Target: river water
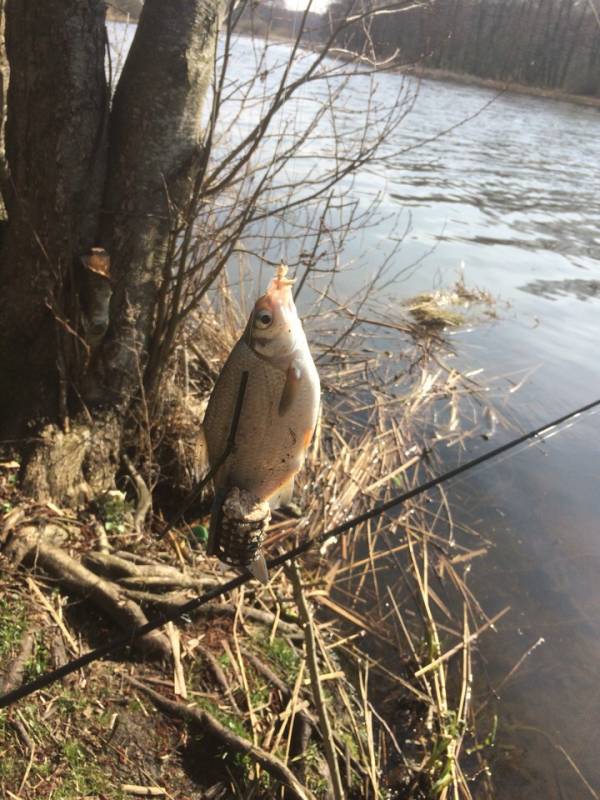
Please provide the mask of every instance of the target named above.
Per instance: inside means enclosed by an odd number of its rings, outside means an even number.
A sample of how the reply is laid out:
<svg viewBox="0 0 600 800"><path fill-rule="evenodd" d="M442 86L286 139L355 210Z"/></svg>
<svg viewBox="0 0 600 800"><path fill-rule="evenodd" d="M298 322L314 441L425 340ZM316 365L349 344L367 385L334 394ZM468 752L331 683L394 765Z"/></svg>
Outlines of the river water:
<svg viewBox="0 0 600 800"><path fill-rule="evenodd" d="M468 282L484 287L503 300L498 320L452 337L461 365L518 382L527 377L520 391L508 394L503 409L519 430L534 427L600 396L600 110L534 97L504 93L471 121L403 158L386 181L386 204L411 210L413 228L400 258L413 259L437 245L408 283L407 292L429 287L435 279L449 284L461 260ZM562 798L570 800L592 796L567 758L567 753L596 792L600 793L600 764L597 731L600 715L600 415L590 415L537 448L531 448L473 474L448 490L460 518L484 534L494 544L490 555L475 567L470 584L490 615L509 604L512 611L480 646L484 673L491 686L497 686L529 648L543 640L499 693L500 728L493 772L497 798ZM415 106L402 129L408 140L427 138L476 112L495 95L490 90L424 80Z"/></svg>
<svg viewBox="0 0 600 800"><path fill-rule="evenodd" d="M534 427L600 396L600 110L552 100L426 80L408 87L417 100L388 148L397 154L384 168L364 168L349 189L359 202L378 195L383 215L401 216L393 222L384 221L347 242L349 255L385 254L398 228L408 229L392 267L405 278L393 290L399 298L453 283L462 261L466 283L484 288L499 298L498 319L452 335L459 365L484 371L481 381L498 376L505 391L502 410L516 431ZM509 604L512 610L480 645L481 697L500 684L523 655L538 643L516 673L502 685L496 705L500 720L493 770L497 800L573 800L595 796L580 776L600 795L600 764L597 730L600 714L600 414L587 416L549 440L472 474L449 487L449 497L460 520L481 531L492 544L490 555L474 566L470 584L489 616ZM243 71L254 61L250 40L236 42L236 68ZM379 77L380 92L393 96L404 79L390 72ZM364 280L365 272L353 272L347 283ZM526 378L518 392L508 390ZM122 40L131 38L113 25ZM417 260L418 268L404 271Z"/></svg>

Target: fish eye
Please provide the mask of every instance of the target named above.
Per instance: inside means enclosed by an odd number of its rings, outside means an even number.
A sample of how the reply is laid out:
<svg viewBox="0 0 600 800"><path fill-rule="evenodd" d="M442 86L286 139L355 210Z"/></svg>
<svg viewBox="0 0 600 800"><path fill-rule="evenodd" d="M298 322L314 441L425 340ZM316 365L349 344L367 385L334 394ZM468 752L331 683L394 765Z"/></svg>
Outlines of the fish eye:
<svg viewBox="0 0 600 800"><path fill-rule="evenodd" d="M254 323L256 327L263 329L268 328L271 324L273 320L273 317L271 312L267 310L261 310L256 314Z"/></svg>

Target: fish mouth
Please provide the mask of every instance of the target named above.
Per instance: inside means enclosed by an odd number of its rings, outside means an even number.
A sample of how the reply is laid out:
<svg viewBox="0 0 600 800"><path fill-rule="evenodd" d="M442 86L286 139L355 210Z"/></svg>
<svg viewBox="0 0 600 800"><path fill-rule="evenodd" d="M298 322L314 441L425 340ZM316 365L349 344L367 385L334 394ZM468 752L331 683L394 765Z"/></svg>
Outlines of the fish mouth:
<svg viewBox="0 0 600 800"><path fill-rule="evenodd" d="M283 279L274 278L270 283L264 298L289 310L293 308L294 304L292 290L293 282Z"/></svg>
<svg viewBox="0 0 600 800"><path fill-rule="evenodd" d="M291 289L295 282L295 278L287 278L288 267L282 263L277 269L277 273L270 283L265 296L270 298L291 310L294 306L293 295Z"/></svg>

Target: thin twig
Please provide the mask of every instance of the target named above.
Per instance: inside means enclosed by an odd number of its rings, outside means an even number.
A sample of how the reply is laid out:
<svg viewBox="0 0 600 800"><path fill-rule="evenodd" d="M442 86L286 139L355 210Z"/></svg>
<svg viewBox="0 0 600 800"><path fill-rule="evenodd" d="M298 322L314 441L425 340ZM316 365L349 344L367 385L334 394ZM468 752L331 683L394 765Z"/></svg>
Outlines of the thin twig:
<svg viewBox="0 0 600 800"><path fill-rule="evenodd" d="M291 581L305 639L306 655L311 682L313 698L318 715L325 753L330 773L335 800L344 800L344 794L338 760L336 754L332 731L322 691L316 644L313 627L313 619L304 594L300 574L296 564L292 563L286 570Z"/></svg>

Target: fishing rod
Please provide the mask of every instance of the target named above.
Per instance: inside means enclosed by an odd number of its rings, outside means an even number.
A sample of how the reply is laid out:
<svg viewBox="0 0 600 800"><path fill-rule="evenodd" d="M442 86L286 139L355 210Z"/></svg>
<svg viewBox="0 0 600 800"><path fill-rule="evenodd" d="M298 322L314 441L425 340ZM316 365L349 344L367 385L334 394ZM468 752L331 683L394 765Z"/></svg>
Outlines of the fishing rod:
<svg viewBox="0 0 600 800"><path fill-rule="evenodd" d="M344 522L303 542L280 555L268 560L266 565L269 569L278 567L306 553L330 539L347 533L362 523L377 517L415 497L482 464L507 452L532 439L543 441L544 437L560 425L600 406L600 398L522 435L421 484L415 488L399 494ZM101 658L123 649L143 636L184 615L188 614L250 581L254 577L247 571L234 578L209 590L173 611L162 613L128 633L124 634L52 671L40 676L36 679L0 696L0 709L5 708Z"/></svg>

